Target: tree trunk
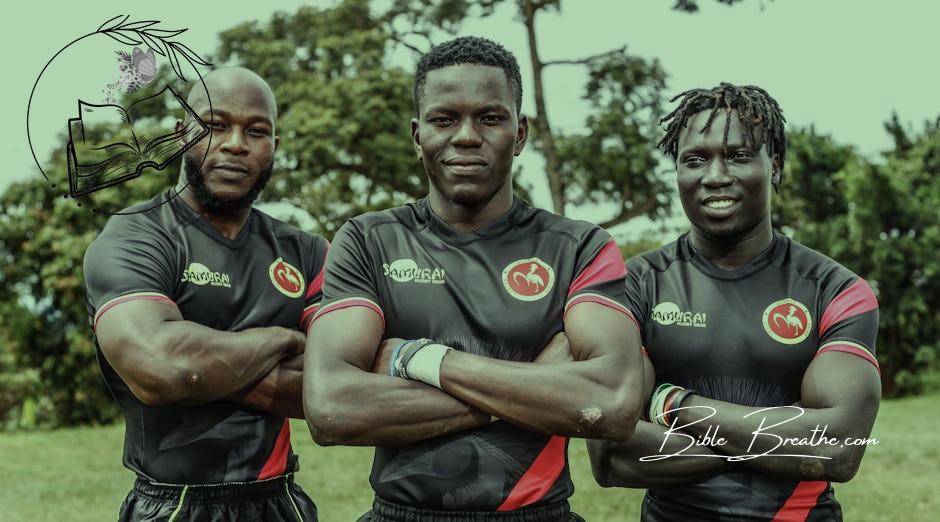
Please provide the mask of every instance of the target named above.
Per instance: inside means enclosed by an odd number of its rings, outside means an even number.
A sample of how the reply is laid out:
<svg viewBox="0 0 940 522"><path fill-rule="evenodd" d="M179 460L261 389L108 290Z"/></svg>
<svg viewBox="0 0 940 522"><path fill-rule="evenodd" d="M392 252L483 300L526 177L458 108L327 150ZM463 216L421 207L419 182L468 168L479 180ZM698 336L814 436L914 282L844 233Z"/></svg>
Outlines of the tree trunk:
<svg viewBox="0 0 940 522"><path fill-rule="evenodd" d="M523 7L524 21L527 29L531 60L533 71L536 114L534 125L542 142L544 156L554 212L560 216L565 216L565 204L564 185L561 175L561 166L545 106L542 78L543 65L538 55L536 36L534 25L534 19L537 9L532 0L523 0Z"/></svg>

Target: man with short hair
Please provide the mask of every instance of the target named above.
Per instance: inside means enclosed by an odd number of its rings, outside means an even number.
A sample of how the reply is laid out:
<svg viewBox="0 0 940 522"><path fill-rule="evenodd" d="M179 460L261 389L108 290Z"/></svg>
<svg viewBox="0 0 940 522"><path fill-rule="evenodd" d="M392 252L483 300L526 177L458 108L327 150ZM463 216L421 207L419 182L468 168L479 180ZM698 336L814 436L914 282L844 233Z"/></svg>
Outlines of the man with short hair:
<svg viewBox="0 0 940 522"><path fill-rule="evenodd" d="M126 419L124 465L137 474L136 484L121 508L120 521L197 520L317 520L316 506L292 479L299 463L291 450L288 417L302 418L301 391L305 335L300 331L319 305L322 268L328 244L323 238L308 234L251 207L270 177L277 145L275 96L265 81L245 68L226 68L213 71L189 94L188 103L212 133L185 153L178 198L169 191L128 210L153 208L143 212L114 216L86 252L84 262L86 288L101 370Z"/></svg>
<svg viewBox="0 0 940 522"><path fill-rule="evenodd" d="M414 148L430 181L428 196L408 205L353 218L338 231L326 263L323 304L310 326L304 392L308 424L317 443L377 446L371 481L377 500L361 521L386 522L403 520L560 522L581 519L571 512L567 499L573 491L566 460L567 437L628 438L633 430L643 397L638 333L625 304L623 257L609 235L599 227L535 209L512 194L512 161L524 148L528 133L527 119L520 115L521 81L515 58L499 44L480 38L464 37L434 47L418 64L415 83L416 118L411 122ZM378 349L381 338L400 338L398 343ZM577 360L568 359L568 343Z"/></svg>
<svg viewBox="0 0 940 522"><path fill-rule="evenodd" d="M648 488L640 518L646 521L726 520L841 520L841 510L829 482L847 482L857 472L865 445L852 445L869 436L880 401L880 377L875 352L879 306L869 283L835 261L773 231L771 224L771 191L781 180L786 150L785 120L777 103L763 88L723 84L711 89L696 89L680 94L681 104L663 120L670 122L659 147L676 161L678 192L692 229L673 243L627 261L630 309L639 320L645 349L647 378L659 383L651 398L646 421L640 421L632 438L626 442L592 441L589 446L595 476L601 485ZM735 462L723 458L742 455L761 456ZM663 459L639 459L660 455L674 455Z"/></svg>

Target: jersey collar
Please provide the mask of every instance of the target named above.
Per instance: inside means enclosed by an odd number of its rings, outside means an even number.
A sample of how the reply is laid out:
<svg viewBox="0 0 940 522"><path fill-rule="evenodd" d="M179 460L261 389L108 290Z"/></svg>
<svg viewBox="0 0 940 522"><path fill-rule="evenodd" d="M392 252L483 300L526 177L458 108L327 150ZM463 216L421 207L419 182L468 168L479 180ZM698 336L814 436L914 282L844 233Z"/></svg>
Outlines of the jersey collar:
<svg viewBox="0 0 940 522"><path fill-rule="evenodd" d="M179 196L173 197L168 190L166 197L175 212L179 218L193 225L211 239L220 244L232 249L238 249L246 242L250 235L250 231L255 215L254 208L250 213L247 221L245 225L234 239L227 238L222 235L204 219L198 214Z"/></svg>
<svg viewBox="0 0 940 522"><path fill-rule="evenodd" d="M513 196L513 203L508 212L492 221L477 231L466 233L457 231L452 228L433 212L427 197L420 199L413 204L420 220L427 224L431 231L448 243L457 244L467 244L481 239L500 236L514 227L529 208L528 204L518 196Z"/></svg>
<svg viewBox="0 0 940 522"><path fill-rule="evenodd" d="M679 253L681 258L689 260L699 271L708 276L717 279L731 281L747 278L767 266L784 253L787 239L774 230L772 243L755 257L743 265L733 270L725 270L715 265L704 257L700 252L695 249L691 242L690 233L683 234L678 241Z"/></svg>

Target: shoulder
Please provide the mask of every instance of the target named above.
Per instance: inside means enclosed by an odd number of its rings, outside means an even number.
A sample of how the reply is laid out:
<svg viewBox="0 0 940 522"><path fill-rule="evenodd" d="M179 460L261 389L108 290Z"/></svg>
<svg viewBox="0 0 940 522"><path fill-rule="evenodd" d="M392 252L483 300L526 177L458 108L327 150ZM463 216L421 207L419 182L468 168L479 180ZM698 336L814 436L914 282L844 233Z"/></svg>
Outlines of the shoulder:
<svg viewBox="0 0 940 522"><path fill-rule="evenodd" d="M516 225L519 230L528 234L554 234L579 246L592 242L598 242L602 246L612 239L610 235L606 230L591 222L564 217L543 209L528 206L528 208L518 216Z"/></svg>
<svg viewBox="0 0 940 522"><path fill-rule="evenodd" d="M349 219L342 228L348 231L357 233L364 238L374 233L379 229L385 226L394 225L403 226L409 228L414 228L419 221L417 216L418 210L415 203L409 203L409 204L378 211L367 212Z"/></svg>
<svg viewBox="0 0 940 522"><path fill-rule="evenodd" d="M665 272L678 261L682 260L678 242L682 240L680 236L680 238L660 247L632 257L626 261L628 273L639 275L648 273Z"/></svg>
<svg viewBox="0 0 940 522"><path fill-rule="evenodd" d="M124 209L119 213L111 216L99 234L89 247L90 252L108 245L127 243L131 243L143 246L148 245L155 247L172 247L173 242L172 238L175 231L181 224L172 210L169 204L159 204L156 198Z"/></svg>
<svg viewBox="0 0 940 522"><path fill-rule="evenodd" d="M835 260L790 238L780 236L786 245L783 265L795 271L806 279L818 281L821 287L834 286L843 286L854 282L860 279L858 275Z"/></svg>
<svg viewBox="0 0 940 522"><path fill-rule="evenodd" d="M264 230L269 230L277 240L294 240L309 249L326 248L327 244L327 240L320 235L305 231L283 220L276 218L257 208L253 208L252 210Z"/></svg>

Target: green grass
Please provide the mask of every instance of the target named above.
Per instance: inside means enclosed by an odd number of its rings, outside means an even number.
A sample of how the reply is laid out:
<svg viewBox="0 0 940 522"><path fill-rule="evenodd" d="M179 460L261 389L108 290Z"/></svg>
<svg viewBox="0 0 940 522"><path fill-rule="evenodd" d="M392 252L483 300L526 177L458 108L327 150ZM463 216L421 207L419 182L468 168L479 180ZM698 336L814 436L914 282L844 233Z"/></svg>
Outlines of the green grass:
<svg viewBox="0 0 940 522"><path fill-rule="evenodd" d="M133 475L121 466L123 431L121 425L34 433L1 434L0 440L0 519L10 522L25 521L99 521L116 519L118 507L133 481ZM940 512L940 496L935 493L940 485L940 434L937 430L937 420L940 416L940 394L883 403L873 434L881 443L869 447L858 475L850 483L836 486L837 496L841 500L847 521L933 521ZM293 426L293 443L303 466L296 479L317 502L324 522L351 522L369 507L372 496L367 480L371 464L371 450L367 448L320 448L311 441L303 424L296 422ZM575 441L571 443L570 463L577 491L572 500L573 508L592 522L637 520L642 490L601 489L593 483L583 442Z"/></svg>

